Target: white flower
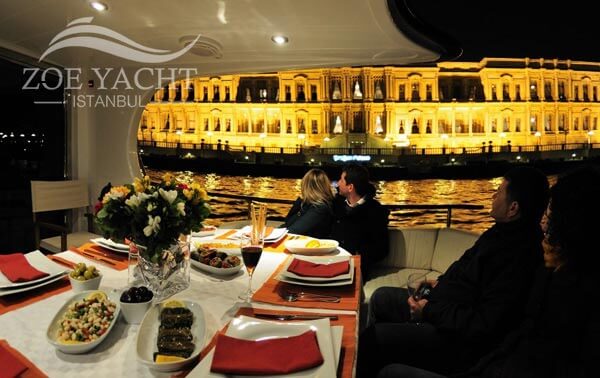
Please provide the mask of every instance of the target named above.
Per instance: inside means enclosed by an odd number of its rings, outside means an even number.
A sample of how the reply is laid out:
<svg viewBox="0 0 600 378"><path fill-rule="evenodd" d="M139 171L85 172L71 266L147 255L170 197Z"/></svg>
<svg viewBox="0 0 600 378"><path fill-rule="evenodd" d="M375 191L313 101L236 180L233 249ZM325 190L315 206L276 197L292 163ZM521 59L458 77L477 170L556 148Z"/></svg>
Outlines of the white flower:
<svg viewBox="0 0 600 378"><path fill-rule="evenodd" d="M159 192L162 198L166 200L169 204L172 204L175 199L177 198L177 194L178 194L176 190L165 191L165 190L161 188L160 187Z"/></svg>
<svg viewBox="0 0 600 378"><path fill-rule="evenodd" d="M184 202L180 202L176 204L177 211L178 211L180 215L185 216L185 204Z"/></svg>
<svg viewBox="0 0 600 378"><path fill-rule="evenodd" d="M160 228L160 224L161 220L160 216L153 217L150 215L148 215L148 224L143 230L145 236L150 237L153 233L157 233Z"/></svg>
<svg viewBox="0 0 600 378"><path fill-rule="evenodd" d="M149 204L148 202L147 208L147 212L152 212L156 207L156 205L154 203L150 202Z"/></svg>
<svg viewBox="0 0 600 378"><path fill-rule="evenodd" d="M130 198L125 201L125 204L130 207L133 208L134 208L138 207L141 203L141 201L139 197L135 195L132 195Z"/></svg>

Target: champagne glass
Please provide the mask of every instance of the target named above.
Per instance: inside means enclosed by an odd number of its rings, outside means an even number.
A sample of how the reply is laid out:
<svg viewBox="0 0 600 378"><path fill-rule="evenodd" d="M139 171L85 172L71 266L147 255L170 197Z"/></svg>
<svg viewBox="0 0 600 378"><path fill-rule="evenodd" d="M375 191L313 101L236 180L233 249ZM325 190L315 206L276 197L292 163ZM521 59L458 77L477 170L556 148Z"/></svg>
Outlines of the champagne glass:
<svg viewBox="0 0 600 378"><path fill-rule="evenodd" d="M240 246L242 257L249 277L248 290L238 297L250 304L253 293L252 288L252 276L262 254L264 243L264 237L266 226L266 204L260 203L251 203L250 212L251 227L249 235L242 235L240 239Z"/></svg>
<svg viewBox="0 0 600 378"><path fill-rule="evenodd" d="M407 288L409 296L413 297L414 300L417 301L421 299L422 290L419 290L423 284L427 282L427 273L420 272L422 273L413 273L408 276L407 283ZM413 313L411 310L411 320L416 321Z"/></svg>

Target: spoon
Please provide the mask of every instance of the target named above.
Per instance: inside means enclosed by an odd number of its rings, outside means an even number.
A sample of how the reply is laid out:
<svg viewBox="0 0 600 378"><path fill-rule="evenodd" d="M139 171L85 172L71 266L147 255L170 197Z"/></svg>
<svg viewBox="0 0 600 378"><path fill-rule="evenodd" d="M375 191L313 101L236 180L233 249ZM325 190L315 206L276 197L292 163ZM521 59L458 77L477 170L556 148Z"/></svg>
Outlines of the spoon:
<svg viewBox="0 0 600 378"><path fill-rule="evenodd" d="M302 301L316 301L332 303L340 303L340 297L336 296L316 294L312 293L298 292L294 292L283 289L279 289L278 293L281 298L289 302Z"/></svg>

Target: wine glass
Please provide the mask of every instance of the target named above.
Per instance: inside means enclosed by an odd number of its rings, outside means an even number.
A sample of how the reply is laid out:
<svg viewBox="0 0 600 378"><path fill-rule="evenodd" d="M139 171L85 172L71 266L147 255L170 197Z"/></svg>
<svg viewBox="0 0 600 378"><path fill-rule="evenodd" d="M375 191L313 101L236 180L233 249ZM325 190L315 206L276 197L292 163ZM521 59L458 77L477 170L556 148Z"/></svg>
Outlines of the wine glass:
<svg viewBox="0 0 600 378"><path fill-rule="evenodd" d="M248 290L238 297L250 304L253 293L252 288L252 276L262 254L264 243L264 237L266 226L266 204L260 203L252 203L250 209L251 228L249 235L243 234L240 239L240 247L243 261L249 276Z"/></svg>
<svg viewBox="0 0 600 378"><path fill-rule="evenodd" d="M252 288L252 277L255 269L259 261L262 254L263 246L263 239L261 239L257 242L253 243L251 238L247 236L242 236L240 240L240 245L243 261L249 276L249 281L247 291L239 296L239 300L240 299L249 303L251 299L253 293Z"/></svg>
<svg viewBox="0 0 600 378"><path fill-rule="evenodd" d="M422 290L419 290L423 284L427 282L427 273L420 272L422 273L413 273L408 276L407 283L407 288L409 296L413 297L413 299L417 301L421 299ZM413 313L411 310L411 320L416 321Z"/></svg>

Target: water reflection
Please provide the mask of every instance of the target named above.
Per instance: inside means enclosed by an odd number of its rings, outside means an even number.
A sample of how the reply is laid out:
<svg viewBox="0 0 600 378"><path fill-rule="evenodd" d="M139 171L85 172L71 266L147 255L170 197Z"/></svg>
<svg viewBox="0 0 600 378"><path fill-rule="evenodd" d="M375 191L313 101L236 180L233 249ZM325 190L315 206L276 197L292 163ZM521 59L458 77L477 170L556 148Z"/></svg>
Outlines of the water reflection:
<svg viewBox="0 0 600 378"><path fill-rule="evenodd" d="M481 210L453 210L452 215L452 227L479 232L482 232L492 225L493 221L489 216L492 195L503 179L499 177L491 179L473 179L451 180L435 179L382 181L374 182L378 190L378 199L384 204L438 204L457 203L480 204L485 207ZM213 174L195 174L191 172L171 172L175 174L193 175L208 191L251 196L294 200L300 193L301 178L296 179L267 177L233 176ZM446 211L438 212L428 210L393 211L390 218L390 225L397 227L444 227L446 222ZM245 219L248 205L243 201L219 198L211 201L212 212L219 217L207 220L207 224L218 225L225 221ZM289 205L281 205L271 204L269 208L269 217L277 216L285 217L289 209ZM159 178L165 171L147 169L147 174L154 178ZM550 183L555 181L555 177L550 177Z"/></svg>

